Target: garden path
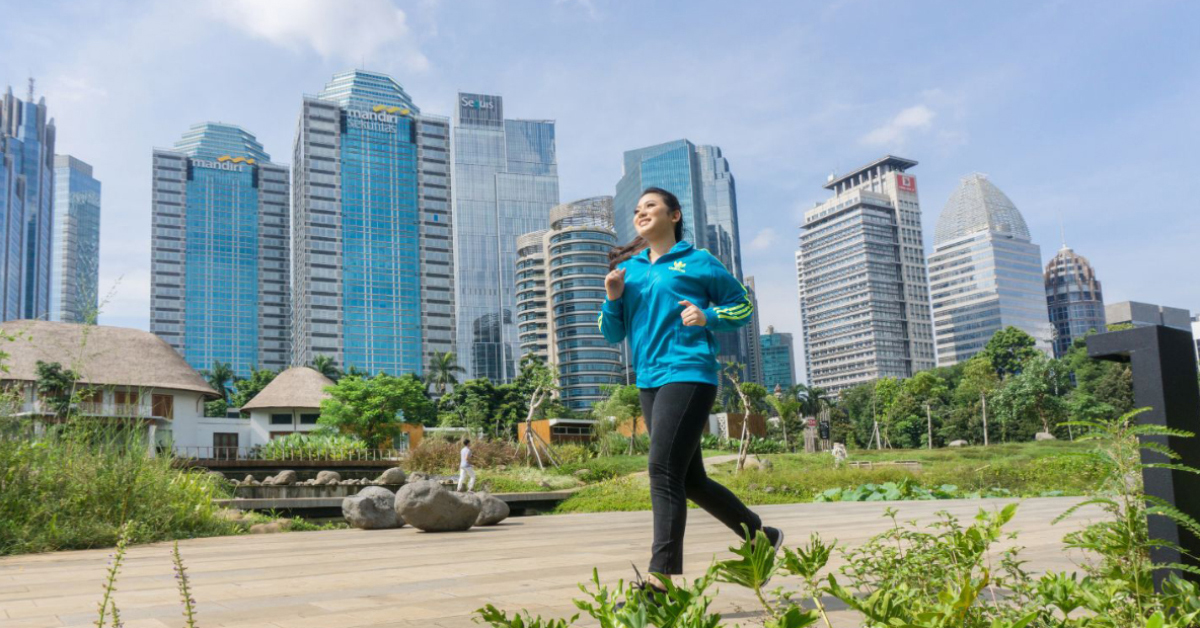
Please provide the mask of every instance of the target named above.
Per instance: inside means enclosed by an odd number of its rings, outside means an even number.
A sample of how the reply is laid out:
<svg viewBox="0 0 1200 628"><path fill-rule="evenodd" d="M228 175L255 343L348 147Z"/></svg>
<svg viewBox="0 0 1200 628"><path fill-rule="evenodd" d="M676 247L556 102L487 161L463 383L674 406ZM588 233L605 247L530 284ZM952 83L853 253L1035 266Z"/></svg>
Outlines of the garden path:
<svg viewBox="0 0 1200 628"><path fill-rule="evenodd" d="M409 528L377 531L342 530L196 539L179 542L198 605L198 625L208 628L471 627L474 610L490 602L504 609L525 608L536 614L566 616L576 612L570 600L580 595L577 584L589 578L594 565L607 583L632 576L630 562L646 563L652 525L649 511L524 517L463 533L427 534ZM55 628L92 626L111 550L89 550L0 558L0 628ZM981 506L994 507L1008 500L953 500L932 502L791 504L756 507L764 520L785 530L789 546L801 545L813 531L845 543L859 543L891 524L881 516L887 505L899 508L901 519L930 519L942 509L968 520ZM168 542L130 548L115 594L126 628L157 628L183 626ZM1061 542L1062 535L1081 526L1088 513L1081 513L1056 526L1049 522L1079 498L1025 499L1009 529L1018 531L1031 571L1074 567ZM727 547L736 538L715 520L699 511L690 512L686 563L689 576L699 575L714 557L730 557ZM752 592L721 584L713 609L724 613L728 624L761 625ZM837 627L858 625L845 613L834 613Z"/></svg>

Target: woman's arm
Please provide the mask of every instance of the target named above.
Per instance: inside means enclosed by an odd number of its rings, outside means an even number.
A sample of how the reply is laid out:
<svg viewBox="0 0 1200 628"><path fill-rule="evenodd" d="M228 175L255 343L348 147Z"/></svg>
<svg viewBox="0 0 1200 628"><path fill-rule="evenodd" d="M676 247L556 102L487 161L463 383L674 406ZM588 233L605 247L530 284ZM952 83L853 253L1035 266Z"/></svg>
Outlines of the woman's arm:
<svg viewBox="0 0 1200 628"><path fill-rule="evenodd" d="M746 289L714 256L712 262L712 276L708 284L708 295L711 306L703 311L706 320L705 326L712 331L726 331L738 328L749 322L754 309Z"/></svg>
<svg viewBox="0 0 1200 628"><path fill-rule="evenodd" d="M619 343L626 338L626 329L624 321L624 314L623 297L615 300L606 299L602 306L602 310L598 320L599 329L607 341L614 344Z"/></svg>

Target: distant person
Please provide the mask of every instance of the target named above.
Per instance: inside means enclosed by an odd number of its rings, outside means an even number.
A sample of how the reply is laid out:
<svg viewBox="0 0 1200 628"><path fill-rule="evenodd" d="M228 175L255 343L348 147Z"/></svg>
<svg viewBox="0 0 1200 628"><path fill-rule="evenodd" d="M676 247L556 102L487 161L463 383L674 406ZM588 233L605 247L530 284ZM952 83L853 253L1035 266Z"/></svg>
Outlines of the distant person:
<svg viewBox="0 0 1200 628"><path fill-rule="evenodd" d="M473 466L471 465L470 458L472 452L470 448L470 439L464 439L462 448L460 451L460 472L457 487L457 491L462 492L464 480L469 476L468 488L468 492L472 492L476 479L476 475Z"/></svg>
<svg viewBox="0 0 1200 628"><path fill-rule="evenodd" d="M761 530L777 551L784 537L778 528L768 527L730 491L706 476L700 446L701 436L717 394L718 372L716 332L732 330L750 322L753 309L745 289L714 256L683 241L683 217L679 200L669 191L651 187L642 192L632 219L639 238L610 252L610 271L605 280L606 297L599 322L604 337L614 345L627 338L636 371L642 411L650 438L648 466L653 515L653 541L649 572L672 576L683 574L683 548L688 498L742 537L746 527L752 536ZM661 583L653 579L638 586L661 589Z"/></svg>

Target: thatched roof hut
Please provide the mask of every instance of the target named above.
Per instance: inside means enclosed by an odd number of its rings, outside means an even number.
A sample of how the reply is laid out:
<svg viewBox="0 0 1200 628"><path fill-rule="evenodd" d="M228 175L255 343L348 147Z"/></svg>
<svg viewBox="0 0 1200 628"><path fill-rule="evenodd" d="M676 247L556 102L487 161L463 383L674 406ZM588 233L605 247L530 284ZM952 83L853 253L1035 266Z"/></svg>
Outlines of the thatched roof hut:
<svg viewBox="0 0 1200 628"><path fill-rule="evenodd" d="M121 386L134 388L191 391L215 397L219 394L166 342L150 332L129 328L31 320L18 320L0 323L0 332L15 339L11 341L0 340L0 350L9 354L2 362L8 372L0 372L0 380L37 381L36 362L57 363L78 374L80 383L95 386Z"/></svg>
<svg viewBox="0 0 1200 628"><path fill-rule="evenodd" d="M330 396L324 391L325 387L334 385L333 381L319 372L309 367L293 367L280 373L258 394L240 408L243 411L272 408L319 409L321 400Z"/></svg>

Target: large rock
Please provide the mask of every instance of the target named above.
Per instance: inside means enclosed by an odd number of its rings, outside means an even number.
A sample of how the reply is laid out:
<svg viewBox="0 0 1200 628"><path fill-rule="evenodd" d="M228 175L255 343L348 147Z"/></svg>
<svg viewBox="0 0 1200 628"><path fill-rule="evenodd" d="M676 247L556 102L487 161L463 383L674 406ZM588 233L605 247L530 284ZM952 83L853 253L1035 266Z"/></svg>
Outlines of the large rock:
<svg viewBox="0 0 1200 628"><path fill-rule="evenodd" d="M406 480L406 473L399 467L394 467L386 470L374 481L380 484L395 485L403 485Z"/></svg>
<svg viewBox="0 0 1200 628"><path fill-rule="evenodd" d="M274 476L269 477L261 483L265 485L293 485L297 483L298 479L297 473L293 470L284 470Z"/></svg>
<svg viewBox="0 0 1200 628"><path fill-rule="evenodd" d="M1046 432L1039 432L1035 434L1035 441L1047 441L1056 440L1056 438L1053 434Z"/></svg>
<svg viewBox="0 0 1200 628"><path fill-rule="evenodd" d="M948 445L950 447L962 447L968 445L967 441L963 440L955 440L949 442Z"/></svg>
<svg viewBox="0 0 1200 628"><path fill-rule="evenodd" d="M318 473L315 484L320 485L336 485L341 481L341 477L338 472L325 470Z"/></svg>
<svg viewBox="0 0 1200 628"><path fill-rule="evenodd" d="M481 507L479 502L469 496L448 491L437 482L428 480L407 484L396 493L395 502L395 513L412 526L427 532L463 531L472 527L479 515Z"/></svg>
<svg viewBox="0 0 1200 628"><path fill-rule="evenodd" d="M386 529L404 526L404 521L397 513L395 509L395 494L389 490L381 487L372 486L364 488L354 495L344 498L342 502L342 510L344 518L351 527L362 529Z"/></svg>
<svg viewBox="0 0 1200 628"><path fill-rule="evenodd" d="M486 492L477 493L471 494L472 498L480 505L480 511L478 516L475 521L475 525L480 526L488 526L497 524L507 518L510 514L510 508L506 502L499 498Z"/></svg>

